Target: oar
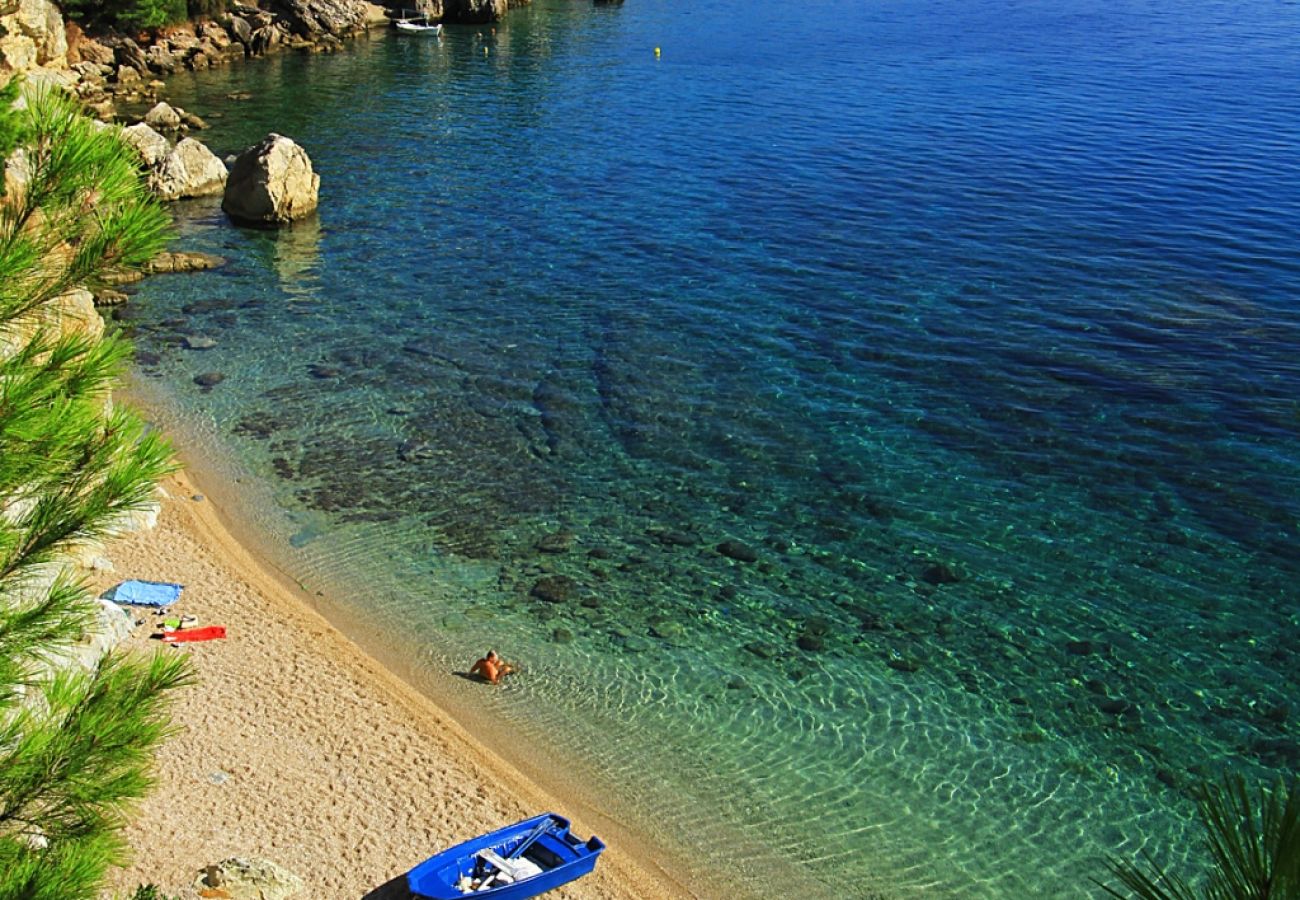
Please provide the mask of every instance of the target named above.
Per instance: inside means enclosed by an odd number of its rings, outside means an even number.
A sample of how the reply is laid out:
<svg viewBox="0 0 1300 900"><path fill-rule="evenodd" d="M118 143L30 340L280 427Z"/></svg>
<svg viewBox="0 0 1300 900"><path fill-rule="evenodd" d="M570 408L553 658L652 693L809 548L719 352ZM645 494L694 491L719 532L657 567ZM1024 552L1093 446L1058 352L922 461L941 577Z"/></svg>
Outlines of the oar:
<svg viewBox="0 0 1300 900"><path fill-rule="evenodd" d="M512 859L520 855L537 840L551 828L553 824L553 820L548 816L545 820L539 823L505 859Z"/></svg>

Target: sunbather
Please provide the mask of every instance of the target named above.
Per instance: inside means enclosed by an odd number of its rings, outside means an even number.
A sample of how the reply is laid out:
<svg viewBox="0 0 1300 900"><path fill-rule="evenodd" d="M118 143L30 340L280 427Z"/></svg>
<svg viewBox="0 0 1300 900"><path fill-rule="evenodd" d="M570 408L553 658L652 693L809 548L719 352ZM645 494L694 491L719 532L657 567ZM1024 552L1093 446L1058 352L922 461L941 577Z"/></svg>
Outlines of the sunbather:
<svg viewBox="0 0 1300 900"><path fill-rule="evenodd" d="M492 684L498 684L504 676L518 671L518 667L511 663L501 660L495 650L489 650L485 656L474 663L470 670L470 675L479 677Z"/></svg>

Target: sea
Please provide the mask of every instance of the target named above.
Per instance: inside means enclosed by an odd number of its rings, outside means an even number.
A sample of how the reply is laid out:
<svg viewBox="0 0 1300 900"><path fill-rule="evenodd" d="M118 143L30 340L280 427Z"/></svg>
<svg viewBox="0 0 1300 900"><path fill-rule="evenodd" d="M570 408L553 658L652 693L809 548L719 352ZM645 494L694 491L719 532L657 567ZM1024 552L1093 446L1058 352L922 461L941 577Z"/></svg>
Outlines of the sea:
<svg viewBox="0 0 1300 900"><path fill-rule="evenodd" d="M448 26L440 38L377 30L334 54L285 54L170 79L168 100L210 121L199 137L225 157L276 131L305 147L321 180L319 214L278 232L233 227L213 199L175 204L179 248L226 258L214 271L148 278L112 318L138 345L134 374L154 419L191 452L223 462L260 549L323 605L362 625L403 675L429 694L473 692L461 724L547 764L540 773L672 855L671 870L700 897L1016 898L1101 896L1109 861L1150 858L1195 880L1205 868L1194 793L1229 772L1264 787L1300 768L1300 3L1214 0L807 0L803 3L538 0L493 26ZM467 684L463 672L490 646L524 667L497 690Z"/></svg>

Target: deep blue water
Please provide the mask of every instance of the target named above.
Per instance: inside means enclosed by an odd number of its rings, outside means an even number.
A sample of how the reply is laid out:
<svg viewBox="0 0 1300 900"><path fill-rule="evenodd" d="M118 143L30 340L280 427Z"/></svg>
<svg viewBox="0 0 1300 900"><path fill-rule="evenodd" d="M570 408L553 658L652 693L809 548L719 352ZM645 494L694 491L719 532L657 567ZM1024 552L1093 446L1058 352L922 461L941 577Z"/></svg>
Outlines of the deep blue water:
<svg viewBox="0 0 1300 900"><path fill-rule="evenodd" d="M527 673L487 702L521 739L572 754L614 812L648 830L712 836L689 879L704 894L782 889L812 896L1081 896L1107 856L1140 851L1196 872L1191 786L1228 768L1261 780L1300 768L1300 605L1296 592L1300 504L1300 99L1300 5L1280 3L853 2L680 4L634 0L620 7L542 0L493 30L450 27L440 41L379 34L335 56L286 56L173 81L171 100L212 119L206 142L232 153L274 129L304 144L322 178L320 218L277 235L229 228L212 202L178 206L183 246L229 257L220 271L148 280L123 314L167 403L158 414L257 475L273 500L257 513L297 575L395 634L415 673L434 685L491 641L527 663ZM216 337L215 350L183 350L183 334ZM208 392L191 379L212 370L227 378Z"/></svg>

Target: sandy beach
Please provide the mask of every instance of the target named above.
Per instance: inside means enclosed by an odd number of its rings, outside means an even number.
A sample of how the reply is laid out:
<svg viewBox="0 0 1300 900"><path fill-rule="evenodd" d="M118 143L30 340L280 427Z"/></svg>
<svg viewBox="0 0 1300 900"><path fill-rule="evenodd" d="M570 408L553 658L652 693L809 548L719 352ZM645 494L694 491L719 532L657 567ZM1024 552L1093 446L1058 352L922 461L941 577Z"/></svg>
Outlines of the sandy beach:
<svg viewBox="0 0 1300 900"><path fill-rule="evenodd" d="M95 586L103 590L128 577L182 582L186 589L174 610L229 629L226 639L166 650L192 656L199 683L181 691L172 715L178 730L156 758L157 788L139 807L127 832L135 860L113 874L110 886L118 897L142 883L155 883L167 893L197 898L193 883L203 867L232 856L266 856L301 876L307 885L303 898L404 897L393 880L437 849L547 809L570 815L579 834L599 833L611 844L593 875L551 895L575 900L696 896L670 879L651 857L629 852L630 841L618 839L619 825L549 794L461 727L451 716L378 664L297 595L292 583L263 566L232 536L214 502L183 474L166 480L158 527L117 540L107 550L115 571L98 576ZM156 650L154 613L136 611L141 624L129 641L140 649Z"/></svg>

